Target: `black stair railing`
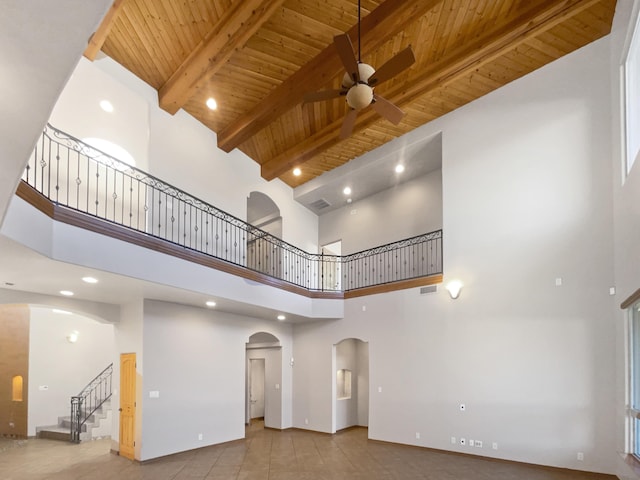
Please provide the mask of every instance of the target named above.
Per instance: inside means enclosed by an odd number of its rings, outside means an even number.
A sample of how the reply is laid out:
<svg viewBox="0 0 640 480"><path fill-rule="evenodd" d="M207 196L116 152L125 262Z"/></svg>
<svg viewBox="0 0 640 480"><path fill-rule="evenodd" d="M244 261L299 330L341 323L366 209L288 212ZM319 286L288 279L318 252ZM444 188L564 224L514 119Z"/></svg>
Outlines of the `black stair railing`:
<svg viewBox="0 0 640 480"><path fill-rule="evenodd" d="M80 443L80 437L83 427L87 421L112 395L112 384L113 362L93 379L87 385L78 395L71 397L71 424L70 428L71 432L71 442Z"/></svg>
<svg viewBox="0 0 640 480"><path fill-rule="evenodd" d="M54 203L163 240L313 291L341 292L442 273L442 229L346 256L308 253L205 202L143 171L121 162L67 134L47 125L26 167L22 180Z"/></svg>

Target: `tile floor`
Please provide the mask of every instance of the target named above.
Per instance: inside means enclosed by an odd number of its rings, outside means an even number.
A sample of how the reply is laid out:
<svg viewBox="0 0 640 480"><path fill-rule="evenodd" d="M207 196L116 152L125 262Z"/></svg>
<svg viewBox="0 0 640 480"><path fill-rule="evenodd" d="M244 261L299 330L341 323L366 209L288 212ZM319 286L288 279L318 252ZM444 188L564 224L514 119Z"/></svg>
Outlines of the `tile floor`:
<svg viewBox="0 0 640 480"><path fill-rule="evenodd" d="M263 429L260 421L248 430L246 439L174 455L140 465L109 453L110 440L102 440L75 445L51 440L34 439L0 449L0 480L202 480L231 479L291 480L378 479L466 480L539 480L612 479L616 477L487 460L477 457L458 455L418 448L368 441L366 429L351 429L333 436L294 430L281 432Z"/></svg>

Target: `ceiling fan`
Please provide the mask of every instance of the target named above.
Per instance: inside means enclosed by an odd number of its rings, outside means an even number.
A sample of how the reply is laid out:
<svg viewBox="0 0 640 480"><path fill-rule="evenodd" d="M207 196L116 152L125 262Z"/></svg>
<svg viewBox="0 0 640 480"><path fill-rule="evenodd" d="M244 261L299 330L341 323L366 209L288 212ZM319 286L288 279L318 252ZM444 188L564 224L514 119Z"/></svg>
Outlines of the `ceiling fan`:
<svg viewBox="0 0 640 480"><path fill-rule="evenodd" d="M351 40L348 34L344 34L334 37L334 43L346 71L343 78L340 89L326 90L305 94L304 103L320 101L331 99L341 96L346 96L346 101L350 109L343 121L340 133L341 140L349 137L353 130L358 112L370 105L374 108L377 113L396 125L403 119L404 112L394 104L374 92L374 87L392 78L412 65L416 61L410 46L398 53L376 70L371 66L361 62L360 5L360 0L358 0L358 57L356 58Z"/></svg>

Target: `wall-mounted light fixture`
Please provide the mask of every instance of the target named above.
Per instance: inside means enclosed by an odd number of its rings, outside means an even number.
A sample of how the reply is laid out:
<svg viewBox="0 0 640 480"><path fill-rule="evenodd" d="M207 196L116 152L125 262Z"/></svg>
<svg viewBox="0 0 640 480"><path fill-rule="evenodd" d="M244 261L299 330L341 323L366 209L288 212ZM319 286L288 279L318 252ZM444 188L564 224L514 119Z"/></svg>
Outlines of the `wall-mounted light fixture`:
<svg viewBox="0 0 640 480"><path fill-rule="evenodd" d="M449 293L452 299L457 299L463 286L462 282L458 280L453 280L448 283L445 288Z"/></svg>
<svg viewBox="0 0 640 480"><path fill-rule="evenodd" d="M72 343L76 343L79 337L79 333L76 329L68 334L66 338L67 338L68 342Z"/></svg>

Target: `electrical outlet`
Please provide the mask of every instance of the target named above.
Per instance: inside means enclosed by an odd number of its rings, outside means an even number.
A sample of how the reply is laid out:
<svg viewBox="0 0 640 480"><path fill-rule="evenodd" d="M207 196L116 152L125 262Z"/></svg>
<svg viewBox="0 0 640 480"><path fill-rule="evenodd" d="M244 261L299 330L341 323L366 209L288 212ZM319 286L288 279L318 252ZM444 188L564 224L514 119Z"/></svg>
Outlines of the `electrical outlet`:
<svg viewBox="0 0 640 480"><path fill-rule="evenodd" d="M584 456L583 452L578 452L577 455L577 459L578 461L582 461L584 460Z"/></svg>
<svg viewBox="0 0 640 480"><path fill-rule="evenodd" d="M415 435L416 439L420 439L420 433L418 432L417 431Z"/></svg>
<svg viewBox="0 0 640 480"><path fill-rule="evenodd" d="M464 438L460 438L460 444L461 446L465 446L466 444L466 439Z"/></svg>
<svg viewBox="0 0 640 480"><path fill-rule="evenodd" d="M476 440L475 443L475 447L479 448L483 448L483 442L479 440Z"/></svg>
<svg viewBox="0 0 640 480"><path fill-rule="evenodd" d="M308 425L309 423L309 421L306 417L304 421L305 425Z"/></svg>
<svg viewBox="0 0 640 480"><path fill-rule="evenodd" d="M203 435L204 434L200 433L198 435L198 440L201 440L199 441L203 440Z"/></svg>
<svg viewBox="0 0 640 480"><path fill-rule="evenodd" d="M475 440L471 439L469 441L469 446L473 447L474 445L474 441Z"/></svg>
<svg viewBox="0 0 640 480"><path fill-rule="evenodd" d="M452 436L450 440L452 442L450 443L455 445L457 442L456 437L454 436Z"/></svg>
<svg viewBox="0 0 640 480"><path fill-rule="evenodd" d="M498 444L497 442L493 442L492 445L492 449L494 450L498 450Z"/></svg>

